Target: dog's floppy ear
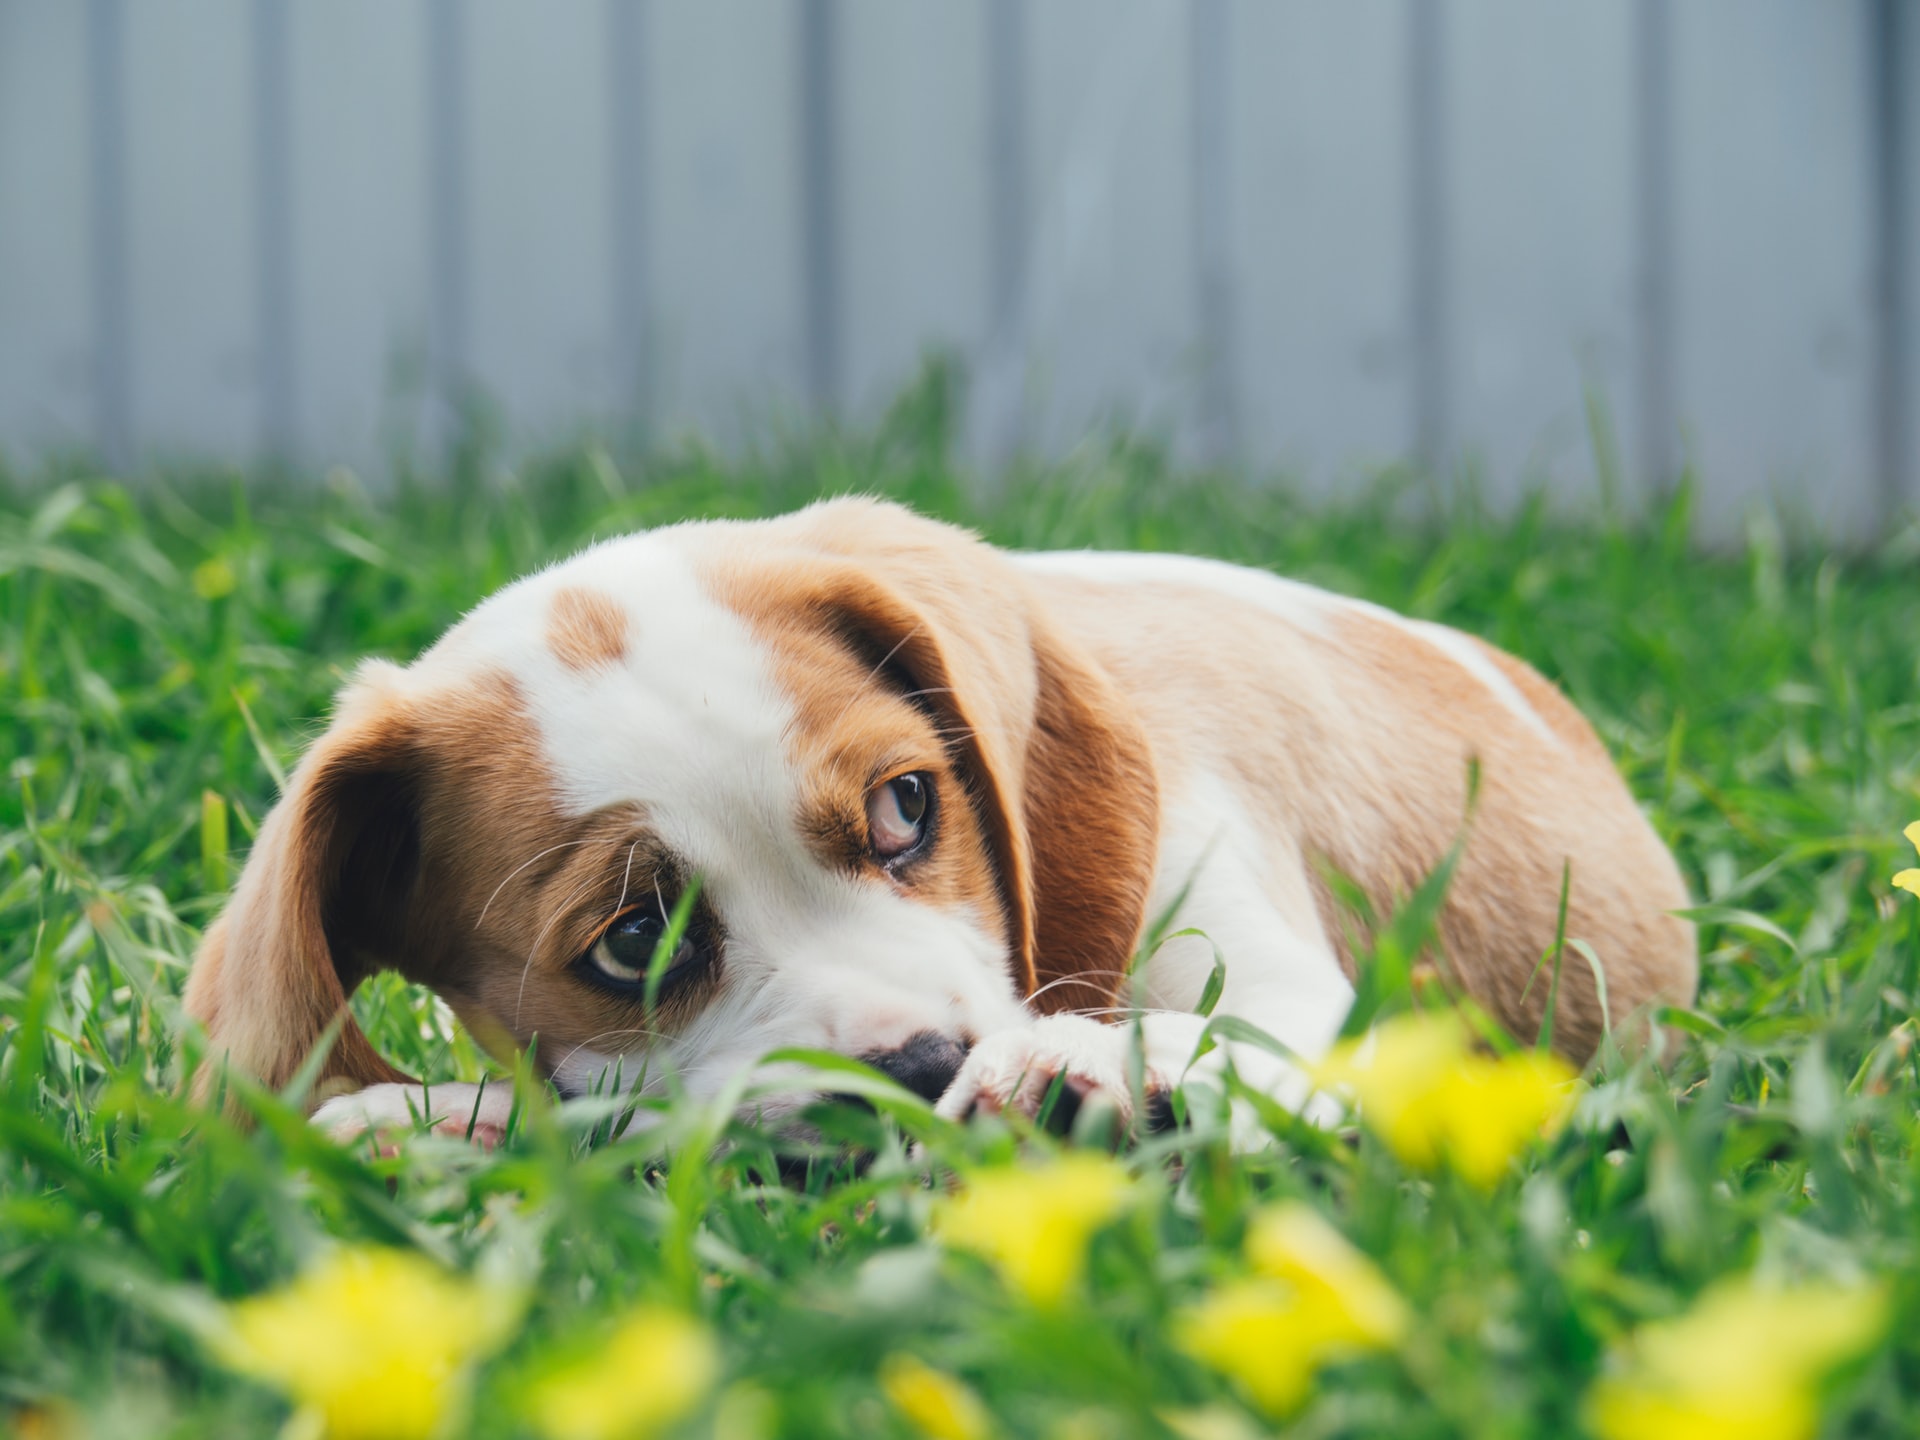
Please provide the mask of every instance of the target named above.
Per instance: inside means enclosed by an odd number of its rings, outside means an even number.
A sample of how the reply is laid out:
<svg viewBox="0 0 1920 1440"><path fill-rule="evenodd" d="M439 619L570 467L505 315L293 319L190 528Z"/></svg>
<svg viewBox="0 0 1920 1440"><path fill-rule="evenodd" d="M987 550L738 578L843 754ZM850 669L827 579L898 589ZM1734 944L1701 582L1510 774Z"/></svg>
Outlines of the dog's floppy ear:
<svg viewBox="0 0 1920 1440"><path fill-rule="evenodd" d="M873 660L898 669L937 718L963 768L990 845L1018 977L1038 1010L1104 1009L1123 996L1125 976L1143 927L1158 852L1159 788L1145 731L1114 684L1083 649L1055 631L1029 599L1023 577L1001 554L963 532L894 507L856 501L817 506L802 514L818 523L815 543L860 562L837 570L824 599Z"/></svg>
<svg viewBox="0 0 1920 1440"><path fill-rule="evenodd" d="M1037 1008L1050 1011L1125 1004L1125 976L1147 919L1146 908L1157 862L1159 814L1157 778L1145 733L1113 683L1077 648L1037 624L1032 633L1037 680L1035 710L1019 804L1029 858L1033 902Z"/></svg>
<svg viewBox="0 0 1920 1440"><path fill-rule="evenodd" d="M333 726L303 758L265 821L224 915L206 933L186 988L185 1010L204 1026L210 1043L207 1066L195 1082L203 1096L223 1063L277 1088L292 1078L337 1020L341 1026L319 1071L314 1100L333 1090L408 1079L378 1055L347 1009L347 997L366 974L397 962L407 909L420 871L416 745L402 707L376 683L381 667L369 666L345 695Z"/></svg>

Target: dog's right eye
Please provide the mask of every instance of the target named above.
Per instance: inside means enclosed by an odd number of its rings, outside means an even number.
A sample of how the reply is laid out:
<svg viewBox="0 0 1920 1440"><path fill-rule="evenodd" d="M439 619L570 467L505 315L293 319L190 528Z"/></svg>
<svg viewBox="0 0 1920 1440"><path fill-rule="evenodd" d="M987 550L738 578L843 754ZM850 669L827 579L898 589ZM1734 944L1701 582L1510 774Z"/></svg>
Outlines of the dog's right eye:
<svg viewBox="0 0 1920 1440"><path fill-rule="evenodd" d="M582 959L595 978L618 987L644 987L656 952L667 931L667 923L655 909L633 909L618 915ZM696 950L691 934L683 934L676 949L662 960L663 980L693 959Z"/></svg>
<svg viewBox="0 0 1920 1440"><path fill-rule="evenodd" d="M901 860L920 846L926 834L933 793L931 777L922 771L898 776L877 787L868 797L867 812L871 846L875 856L885 865Z"/></svg>

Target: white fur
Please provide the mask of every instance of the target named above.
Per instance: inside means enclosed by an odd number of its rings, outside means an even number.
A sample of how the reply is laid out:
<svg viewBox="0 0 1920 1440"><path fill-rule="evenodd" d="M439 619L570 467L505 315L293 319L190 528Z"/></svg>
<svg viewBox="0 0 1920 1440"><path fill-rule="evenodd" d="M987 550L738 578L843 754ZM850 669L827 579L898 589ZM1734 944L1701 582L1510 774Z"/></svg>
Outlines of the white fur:
<svg viewBox="0 0 1920 1440"><path fill-rule="evenodd" d="M1209 589L1275 615L1305 633L1326 634L1330 613L1343 604L1362 604L1296 580L1210 558L1170 553L1078 551L1019 553L1010 558L1032 572L1131 585L1175 584Z"/></svg>
<svg viewBox="0 0 1920 1440"><path fill-rule="evenodd" d="M312 1122L338 1141L349 1141L369 1131L396 1137L425 1122L435 1134L472 1138L490 1148L505 1137L514 1097L510 1083L486 1084L453 1083L429 1086L386 1083L327 1100L313 1113Z"/></svg>
<svg viewBox="0 0 1920 1440"><path fill-rule="evenodd" d="M1330 622L1343 608L1395 626L1426 643L1473 678L1509 712L1557 748L1560 740L1519 690L1468 635L1433 622L1410 619L1378 605L1258 570L1208 558L1165 553L1069 551L1016 555L1016 561L1036 573L1076 577L1107 583L1142 584L1179 584L1209 589L1270 613L1306 635L1325 638L1330 632Z"/></svg>
<svg viewBox="0 0 1920 1440"><path fill-rule="evenodd" d="M1138 976L1146 1088L1162 1090L1198 1079L1218 1086L1229 1062L1249 1085L1316 1119L1335 1119L1337 1108L1312 1101L1312 1085L1300 1065L1244 1042L1219 1040L1194 1064L1207 1023L1195 1012L1219 954L1227 967L1215 1014L1236 1016L1267 1032L1305 1063L1323 1058L1351 1007L1354 993L1321 926L1299 855L1273 856L1229 784L1203 773L1168 809L1158 872L1146 911L1151 924L1165 918L1167 935ZM972 1054L938 1111L955 1119L975 1109L1036 1108L1054 1075L1064 1073L1082 1090L1102 1092L1123 1116L1132 1110L1128 1080L1132 1027L1097 1023L1078 1015L1039 1019L1024 1031L989 1037ZM1254 1115L1237 1105L1232 1114L1236 1142L1246 1147L1261 1139Z"/></svg>

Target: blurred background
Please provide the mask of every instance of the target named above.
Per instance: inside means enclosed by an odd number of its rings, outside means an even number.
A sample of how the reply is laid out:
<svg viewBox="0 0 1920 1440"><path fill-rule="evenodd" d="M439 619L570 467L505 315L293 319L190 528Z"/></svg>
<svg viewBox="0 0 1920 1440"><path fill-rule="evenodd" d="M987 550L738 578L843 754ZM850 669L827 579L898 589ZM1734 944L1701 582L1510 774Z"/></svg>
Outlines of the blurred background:
<svg viewBox="0 0 1920 1440"><path fill-rule="evenodd" d="M938 355L964 380L964 458L988 475L1014 455L1054 456L1117 426L1158 436L1180 458L1325 490L1402 461L1503 499L1543 484L1564 497L1655 494L1691 468L1702 529L1726 534L1762 499L1830 538L1876 536L1920 494L1920 103L1920 21L1908 0L1062 0L148 0L0 0L0 451L16 465L80 451L122 468L169 461L351 466L370 476L438 452L482 415L513 451L596 435L650 447L697 434L724 448L828 420L864 424Z"/></svg>

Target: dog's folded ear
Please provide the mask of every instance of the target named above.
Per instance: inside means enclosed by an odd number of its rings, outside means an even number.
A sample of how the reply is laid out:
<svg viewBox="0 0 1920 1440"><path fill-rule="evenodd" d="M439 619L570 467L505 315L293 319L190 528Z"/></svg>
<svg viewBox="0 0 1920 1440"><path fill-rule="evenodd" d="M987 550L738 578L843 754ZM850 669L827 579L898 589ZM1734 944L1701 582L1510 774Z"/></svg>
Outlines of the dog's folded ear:
<svg viewBox="0 0 1920 1440"><path fill-rule="evenodd" d="M1017 977L1035 1009L1101 1011L1124 1001L1128 968L1143 930L1159 845L1158 785L1147 735L1120 691L1089 653L1047 623L1040 606L1029 603L1024 578L1000 553L963 532L889 505L840 500L800 512L814 545L859 561L819 572L817 601L873 664L899 672L903 685L933 712L963 770L992 852Z"/></svg>
<svg viewBox="0 0 1920 1440"><path fill-rule="evenodd" d="M1126 977L1142 933L1159 847L1158 785L1146 734L1115 686L1085 655L1062 638L1036 627L1033 648L1037 682L1034 715L1019 803L1031 873L1037 1008L1045 1011L1078 1010L1128 1003Z"/></svg>
<svg viewBox="0 0 1920 1440"><path fill-rule="evenodd" d="M408 1079L378 1055L349 1012L346 999L365 975L400 962L406 919L420 870L416 743L403 705L379 683L383 666L371 665L344 694L334 723L301 761L265 822L226 910L204 937L185 992L185 1009L207 1032L210 1053L194 1088L204 1096L224 1064L277 1089L293 1078L337 1020L341 1025L320 1068L313 1101L335 1089Z"/></svg>

